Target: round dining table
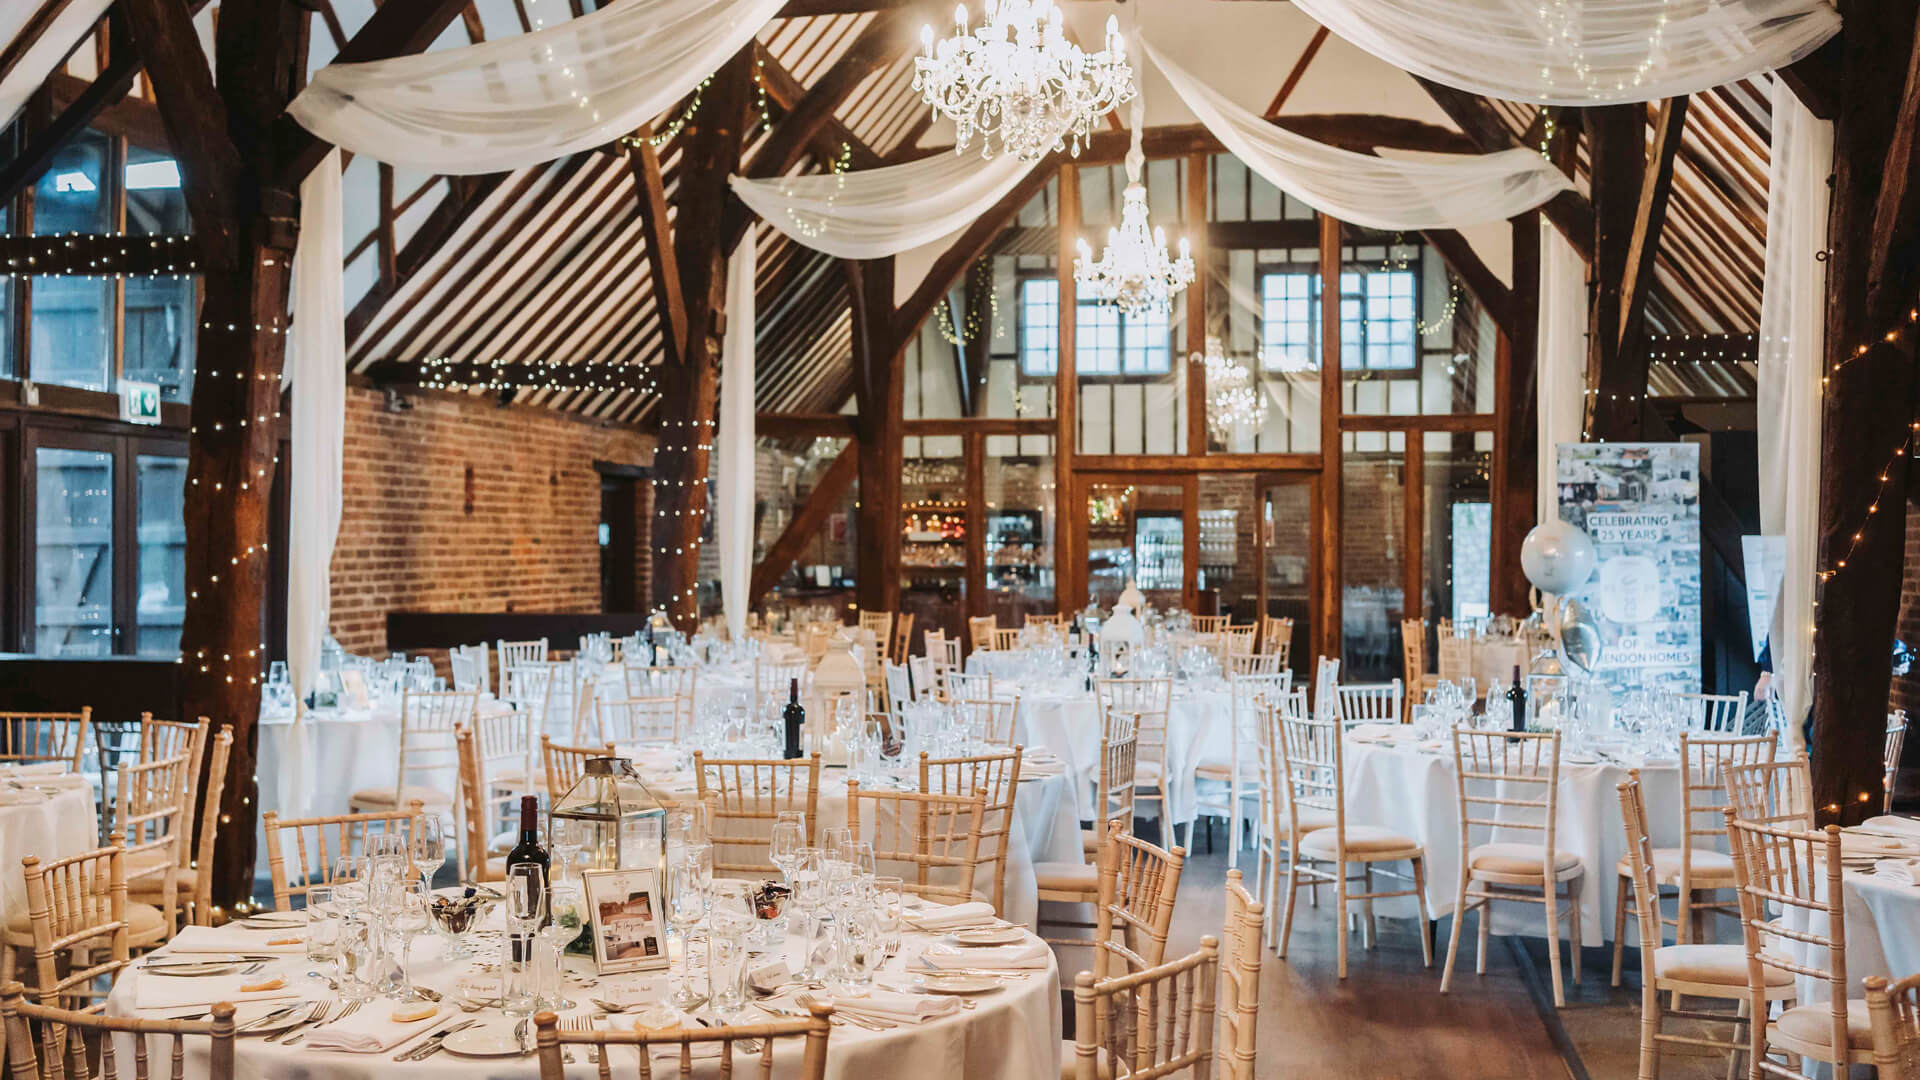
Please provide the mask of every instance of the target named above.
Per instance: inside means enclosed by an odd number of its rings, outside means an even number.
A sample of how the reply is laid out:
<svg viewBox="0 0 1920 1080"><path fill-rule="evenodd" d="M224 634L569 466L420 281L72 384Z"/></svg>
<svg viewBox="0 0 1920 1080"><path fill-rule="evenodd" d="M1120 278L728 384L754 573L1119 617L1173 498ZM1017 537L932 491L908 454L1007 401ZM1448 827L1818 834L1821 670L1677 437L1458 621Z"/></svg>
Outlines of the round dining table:
<svg viewBox="0 0 1920 1080"><path fill-rule="evenodd" d="M530 1053L464 1057L450 1046L421 1060L394 1060L464 1021L509 1035L517 1024L482 995L497 993L502 938L498 911L476 932L472 960L449 961L438 935L419 938L412 951L414 981L443 996L433 1017L408 1024L391 1023L395 1002L376 997L343 1021L338 997L298 946L269 946L282 931L201 930L152 954L122 974L105 1006L110 1015L204 1019L212 1002L237 1000L239 1023L294 1005L293 1018L310 1016L313 1003L328 1002L328 1019L373 1039L362 1050L316 1049L308 1040L321 1026L270 1043L267 1029L238 1037L235 1059L238 1080L360 1080L399 1075L435 1080L486 1080L537 1075L537 1062ZM908 931L874 977L878 992L938 1014L924 1018L835 1023L830 1035L825 1074L835 1080L922 1076L953 1080L1055 1080L1060 1074L1060 977L1050 950L1028 932L1020 945L1033 959L992 972L987 991L966 997L929 993L919 975L925 954L945 952L945 967L997 949L965 951L938 935ZM590 957L569 956L564 991L575 1007L560 1010L562 1023L588 1021L599 1027L686 1024L714 1018L704 1007L693 1018L660 1011L670 988L667 971L596 976ZM167 976L149 967L218 955L222 944L234 953L275 955L252 973L198 977ZM806 945L795 935L748 961L755 976L776 963L797 971ZM207 1074L207 1039L185 1039L186 1075ZM617 1077L638 1075L637 1051L617 1047L604 1062ZM791 1075L799 1067L800 1039L776 1049L774 1076ZM774 1010L798 1011L793 991L748 996ZM564 1072L582 1080L597 1076L600 1066L579 1051ZM696 1077L719 1077L722 1063L716 1054L692 1058ZM149 1036L149 1061L168 1061L172 1036ZM652 1058L655 1075L677 1075L678 1058L661 1051ZM762 1024L772 1017L749 1005L727 1020ZM238 987L284 977L284 987L242 994ZM115 1049L123 1062L132 1060L132 1035L119 1033ZM594 999L645 1009L637 1014L605 1012ZM753 1069L755 1058L736 1048L735 1071Z"/></svg>
<svg viewBox="0 0 1920 1080"><path fill-rule="evenodd" d="M99 846L96 799L92 785L85 776L66 772L63 764L0 767L0 922L28 908L22 859L31 856L47 862L91 851Z"/></svg>
<svg viewBox="0 0 1920 1080"><path fill-rule="evenodd" d="M1862 823L1857 831L1891 842L1900 849L1885 851L1886 859L1870 866L1848 865L1843 870L1845 958L1849 998L1863 998L1862 979L1875 975L1894 980L1920 972L1920 879L1920 820L1884 815ZM1805 908L1783 907L1780 914L1788 928L1823 936L1831 932L1830 920ZM1796 980L1800 1004L1831 1001L1831 985L1825 980L1801 976ZM1773 947L1790 949L1806 965L1826 969L1830 962L1822 949L1782 939ZM1825 896L1824 873L1814 879L1820 895Z"/></svg>

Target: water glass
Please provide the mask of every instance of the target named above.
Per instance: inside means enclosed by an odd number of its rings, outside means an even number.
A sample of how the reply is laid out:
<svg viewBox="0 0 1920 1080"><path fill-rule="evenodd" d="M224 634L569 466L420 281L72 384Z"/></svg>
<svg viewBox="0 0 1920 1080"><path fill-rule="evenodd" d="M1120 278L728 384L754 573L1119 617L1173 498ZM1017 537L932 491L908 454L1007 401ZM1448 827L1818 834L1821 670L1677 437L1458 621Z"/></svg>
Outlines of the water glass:
<svg viewBox="0 0 1920 1080"><path fill-rule="evenodd" d="M339 996L345 1001L365 1001L375 996L375 988L371 980L379 965L379 950L378 932L371 919L365 913L345 912L341 920L335 957Z"/></svg>
<svg viewBox="0 0 1920 1080"><path fill-rule="evenodd" d="M747 952L747 935L754 929L755 919L750 884L740 881L718 881L710 891L710 906L708 914L709 984L711 1006L723 1015L745 1006L743 983Z"/></svg>
<svg viewBox="0 0 1920 1080"><path fill-rule="evenodd" d="M902 924L903 903L905 892L903 879L896 876L875 876L871 887L875 913L879 920L887 954L891 955L898 952L902 942Z"/></svg>
<svg viewBox="0 0 1920 1080"><path fill-rule="evenodd" d="M833 971L834 992L848 996L864 996L871 991L874 974L886 958L886 938L871 906L859 905L848 911L839 919L836 943L836 961Z"/></svg>
<svg viewBox="0 0 1920 1080"><path fill-rule="evenodd" d="M563 949L580 934L586 915L586 906L581 885L577 882L556 880L550 883L548 891L548 921L537 933L537 939L549 955L546 959L547 964L540 1004L542 1008L558 1011L574 1008L574 1003L563 998Z"/></svg>
<svg viewBox="0 0 1920 1080"><path fill-rule="evenodd" d="M306 954L309 962L316 964L329 964L335 961L338 948L340 932L340 917L333 901L331 888L324 886L309 887L306 899L307 921L305 931Z"/></svg>

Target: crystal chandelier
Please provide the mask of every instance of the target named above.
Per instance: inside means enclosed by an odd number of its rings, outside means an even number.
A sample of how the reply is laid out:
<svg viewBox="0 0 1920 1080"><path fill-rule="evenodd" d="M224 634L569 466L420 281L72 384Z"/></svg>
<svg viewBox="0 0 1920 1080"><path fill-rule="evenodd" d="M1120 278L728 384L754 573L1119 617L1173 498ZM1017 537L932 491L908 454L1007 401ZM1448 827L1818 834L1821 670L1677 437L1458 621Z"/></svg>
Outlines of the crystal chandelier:
<svg viewBox="0 0 1920 1080"><path fill-rule="evenodd" d="M1247 365L1225 355L1222 340L1210 334L1206 340L1206 354L1193 354L1190 361L1205 364L1207 421L1210 431L1224 443L1239 430L1246 427L1256 427L1264 421L1267 405Z"/></svg>
<svg viewBox="0 0 1920 1080"><path fill-rule="evenodd" d="M1140 179L1144 158L1141 141L1145 124L1143 99L1136 95L1131 110L1132 143L1125 164L1129 183L1123 194L1121 225L1109 230L1106 247L1097 263L1085 238L1078 240L1079 257L1075 261L1075 285L1085 296L1117 306L1128 317L1169 310L1173 295L1183 290L1195 279L1195 268L1186 238L1180 239L1178 258L1169 257L1163 228L1148 229L1146 190Z"/></svg>
<svg viewBox="0 0 1920 1080"><path fill-rule="evenodd" d="M923 55L915 59L914 87L937 114L949 117L956 125L956 150L964 150L978 133L983 157L993 157L996 137L1001 150L1031 162L1069 143L1076 157L1098 119L1135 94L1134 76L1113 16L1107 20L1104 50L1090 55L1065 37L1061 13L1052 0L986 0L985 19L980 28L970 30L966 5L956 7L954 35L936 43L930 26L922 27Z"/></svg>

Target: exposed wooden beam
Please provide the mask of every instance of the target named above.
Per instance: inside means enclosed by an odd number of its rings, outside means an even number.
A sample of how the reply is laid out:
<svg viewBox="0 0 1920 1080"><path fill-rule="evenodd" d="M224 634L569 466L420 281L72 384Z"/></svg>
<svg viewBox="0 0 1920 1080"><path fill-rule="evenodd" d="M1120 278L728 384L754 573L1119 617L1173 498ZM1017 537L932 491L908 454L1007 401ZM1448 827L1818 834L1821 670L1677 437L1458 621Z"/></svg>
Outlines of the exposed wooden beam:
<svg viewBox="0 0 1920 1080"><path fill-rule="evenodd" d="M1541 234L1537 212L1529 212L1512 220L1512 255L1511 328L1502 334L1496 346L1495 448L1491 472L1494 519L1491 542L1492 587L1490 599L1493 612L1523 617L1530 609L1520 553L1525 536L1536 522L1538 472L1537 371Z"/></svg>
<svg viewBox="0 0 1920 1080"><path fill-rule="evenodd" d="M1422 235L1441 255L1449 267L1478 305L1489 314L1499 328L1510 337L1516 332L1513 291L1492 272L1459 231L1448 229L1423 230ZM1516 269L1516 283L1520 280Z"/></svg>
<svg viewBox="0 0 1920 1080"><path fill-rule="evenodd" d="M1590 158L1596 229L1593 240L1592 287L1585 386L1592 392L1586 401L1584 430L1593 440L1622 441L1638 438L1642 413L1640 402L1646 391L1645 365L1621 364L1619 328L1625 305L1622 291L1639 210L1645 170L1645 110L1641 104L1596 107L1584 110L1590 138Z"/></svg>
<svg viewBox="0 0 1920 1080"><path fill-rule="evenodd" d="M771 438L813 438L826 437L853 438L856 433L854 416L837 413L781 413L761 412L756 414L755 427L757 436Z"/></svg>
<svg viewBox="0 0 1920 1080"><path fill-rule="evenodd" d="M670 221L663 174L656 151L651 141L653 133L650 125L641 128L626 144L626 154L632 174L652 288L658 305L665 317L669 363L678 363L685 354L688 338L688 317L675 248L674 230Z"/></svg>
<svg viewBox="0 0 1920 1080"><path fill-rule="evenodd" d="M797 110L805 101L808 89L781 64L771 51L756 41L752 47L761 83L772 100L789 113ZM881 164L881 158L870 146L828 110L814 136L817 152L828 157L835 156L845 144L854 168L871 168Z"/></svg>
<svg viewBox="0 0 1920 1080"><path fill-rule="evenodd" d="M103 133L126 137L134 145L163 152L168 149L164 122L151 101L128 94L109 103L96 114L88 126ZM89 81L56 71L46 82L53 108L62 111L96 90L97 80Z"/></svg>
<svg viewBox="0 0 1920 1080"><path fill-rule="evenodd" d="M1621 288L1622 299L1616 336L1624 353L1634 345L1629 338L1636 334L1644 341L1644 313L1654 277L1654 260L1659 247L1673 183L1676 157L1681 147L1689 99L1684 96L1662 100L1658 108L1649 159L1646 165Z"/></svg>
<svg viewBox="0 0 1920 1080"><path fill-rule="evenodd" d="M1264 115L1270 119L1276 117L1297 86L1329 35L1329 30L1324 26L1319 26L1311 37L1267 108Z"/></svg>
<svg viewBox="0 0 1920 1080"><path fill-rule="evenodd" d="M896 316L892 303L895 264L889 259L845 261L853 328L853 369L856 393L860 492L856 564L859 568L856 594L861 608L877 611L898 611L902 540L899 518L902 488L900 461L903 416L904 340L895 336Z"/></svg>
<svg viewBox="0 0 1920 1080"><path fill-rule="evenodd" d="M1842 40L1836 36L1802 59L1775 72L1816 118L1831 120L1835 117L1842 79Z"/></svg>
<svg viewBox="0 0 1920 1080"><path fill-rule="evenodd" d="M1484 97L1415 76L1416 80L1449 118L1466 133L1483 152L1495 152L1519 145L1518 141L1496 110ZM1578 251L1590 262L1593 258L1594 209L1585 198L1573 191L1565 191L1539 208Z"/></svg>
<svg viewBox="0 0 1920 1080"><path fill-rule="evenodd" d="M397 253L392 281L380 280L363 295L346 318L346 340L356 341L378 313L460 230L503 182L508 174L497 173L472 177L448 176L449 193L429 214L427 218Z"/></svg>
<svg viewBox="0 0 1920 1080"><path fill-rule="evenodd" d="M759 179L782 175L791 168L830 121L836 121L835 111L868 76L888 64L910 44L908 12L893 10L877 15L838 59L791 106L748 163L748 175Z"/></svg>
<svg viewBox="0 0 1920 1080"><path fill-rule="evenodd" d="M1866 280L1869 312L1894 311L1912 301L1910 288L1916 259L1915 248L1920 246L1920 180L1913 175L1920 166L1920 155L1916 155L1916 144L1920 142L1920 26L1916 26L1916 39L1910 53L1899 108L1883 171L1882 184L1874 205ZM1906 263L1907 273L1893 272L1896 256Z"/></svg>
<svg viewBox="0 0 1920 1080"><path fill-rule="evenodd" d="M425 52L471 0L409 0L405 3L387 3L377 6L360 29L332 60L332 64L362 63ZM281 117L274 135L281 164L278 185L293 191L332 147L289 117Z"/></svg>
<svg viewBox="0 0 1920 1080"><path fill-rule="evenodd" d="M51 26L69 5L72 0L41 0L39 5L14 34L12 39L0 53L0 81L4 81L13 71L20 61L39 41Z"/></svg>
<svg viewBox="0 0 1920 1080"><path fill-rule="evenodd" d="M892 314L891 336L896 350L902 348L966 269L988 249L998 235L1026 203L1042 190L1058 170L1057 155L1050 154L1033 166L1022 180L995 204L977 218L932 264L917 288Z"/></svg>
<svg viewBox="0 0 1920 1080"><path fill-rule="evenodd" d="M808 497L751 574L748 601L750 607L758 604L768 590L782 578L811 541L821 534L829 516L838 509L858 471L858 449L856 443L848 443L818 477Z"/></svg>

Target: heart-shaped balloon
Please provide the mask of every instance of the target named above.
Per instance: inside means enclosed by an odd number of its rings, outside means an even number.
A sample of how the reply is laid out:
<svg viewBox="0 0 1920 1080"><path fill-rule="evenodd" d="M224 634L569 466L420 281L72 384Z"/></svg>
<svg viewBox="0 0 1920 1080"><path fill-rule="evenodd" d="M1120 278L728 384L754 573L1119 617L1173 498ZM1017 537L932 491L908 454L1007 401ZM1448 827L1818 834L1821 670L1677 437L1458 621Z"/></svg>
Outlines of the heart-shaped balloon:
<svg viewBox="0 0 1920 1080"><path fill-rule="evenodd" d="M1560 606L1559 630L1564 659L1588 674L1594 671L1602 653L1603 640L1597 618L1587 606L1576 600L1566 600Z"/></svg>

